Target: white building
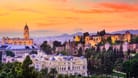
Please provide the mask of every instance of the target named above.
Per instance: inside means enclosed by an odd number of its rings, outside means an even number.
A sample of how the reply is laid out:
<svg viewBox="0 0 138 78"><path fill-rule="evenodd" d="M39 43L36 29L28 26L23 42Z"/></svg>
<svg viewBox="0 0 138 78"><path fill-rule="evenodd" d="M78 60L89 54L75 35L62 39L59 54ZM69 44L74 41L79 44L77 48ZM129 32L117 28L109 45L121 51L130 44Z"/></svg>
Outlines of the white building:
<svg viewBox="0 0 138 78"><path fill-rule="evenodd" d="M54 56L56 55L48 55L41 53L37 53L39 54L34 54L30 55L30 59L31 58L33 62L33 66L34 66L36 70L40 71L41 69L48 68L48 70L49 72L51 68L55 68L57 70L58 74L63 74L74 75L78 75L87 76L87 62L86 58L82 57L66 56L58 55ZM30 54L25 53L27 54L25 54L21 57L22 56L18 57L14 57L4 56L2 58L2 62L5 63L18 61L19 62L23 62L23 61L26 57L26 56Z"/></svg>
<svg viewBox="0 0 138 78"><path fill-rule="evenodd" d="M39 49L34 45L27 46L25 45L14 45L6 44L4 45L0 45L0 50L3 54L4 56L5 54L5 52L8 51L12 51L15 55L16 56L22 56L26 53L29 53L33 51L37 51Z"/></svg>
<svg viewBox="0 0 138 78"><path fill-rule="evenodd" d="M58 74L63 74L74 75L78 74L83 76L87 76L87 62L86 58L82 57L65 56L59 55L55 56L53 55L49 55L40 54L36 55L31 55L31 57L33 61L35 68L40 71L41 69L48 68L49 72L51 68L55 68L58 72Z"/></svg>

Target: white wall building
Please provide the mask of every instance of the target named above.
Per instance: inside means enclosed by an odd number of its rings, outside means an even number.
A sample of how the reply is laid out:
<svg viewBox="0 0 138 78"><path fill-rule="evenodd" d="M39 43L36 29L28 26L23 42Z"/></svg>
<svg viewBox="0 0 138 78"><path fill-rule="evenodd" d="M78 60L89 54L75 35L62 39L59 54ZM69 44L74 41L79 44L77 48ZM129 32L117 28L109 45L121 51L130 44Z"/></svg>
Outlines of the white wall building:
<svg viewBox="0 0 138 78"><path fill-rule="evenodd" d="M42 69L47 68L48 68L48 70L49 72L51 68L55 68L57 70L58 74L63 74L74 75L78 75L87 76L87 62L86 58L82 57L67 56L59 55L48 55L41 53L36 54L38 55L34 54L30 55L30 57L32 59L34 67L39 71ZM15 57L3 56L2 58L2 62L5 63L18 61L19 62L23 62L23 61L28 54L27 53L25 54L21 57Z"/></svg>
<svg viewBox="0 0 138 78"><path fill-rule="evenodd" d="M25 45L14 45L6 44L4 45L0 45L0 51L3 52L4 56L5 54L5 52L8 51L12 51L15 55L16 56L22 56L26 53L29 53L33 51L37 51L39 49L34 45L27 46Z"/></svg>
<svg viewBox="0 0 138 78"><path fill-rule="evenodd" d="M85 76L87 76L87 62L86 58L82 57L65 56L59 55L55 56L53 55L49 55L40 54L36 55L31 55L31 57L33 61L34 65L37 70L40 70L44 68L48 68L49 72L51 68L55 68L58 72L58 74L66 74L71 75L69 74L74 75L79 74Z"/></svg>

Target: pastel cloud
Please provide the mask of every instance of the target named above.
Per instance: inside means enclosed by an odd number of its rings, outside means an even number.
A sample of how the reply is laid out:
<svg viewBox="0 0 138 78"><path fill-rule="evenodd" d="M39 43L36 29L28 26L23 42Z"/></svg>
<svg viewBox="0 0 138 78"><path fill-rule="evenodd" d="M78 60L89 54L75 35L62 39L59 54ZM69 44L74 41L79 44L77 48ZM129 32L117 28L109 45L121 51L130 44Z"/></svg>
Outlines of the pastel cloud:
<svg viewBox="0 0 138 78"><path fill-rule="evenodd" d="M67 2L69 0L50 0L48 1L51 1L60 2L58 1L62 2Z"/></svg>
<svg viewBox="0 0 138 78"><path fill-rule="evenodd" d="M32 9L26 8L19 8L17 9L13 9L13 11L18 11L27 12L40 13L42 12Z"/></svg>
<svg viewBox="0 0 138 78"><path fill-rule="evenodd" d="M135 5L123 3L113 3L105 2L103 3L98 3L94 4L92 3L88 3L88 6L86 3L86 7L87 6L90 8L78 9L76 8L64 9L64 11L70 11L76 13L82 13L86 14L97 13L107 13L122 12L138 12L138 5L135 4Z"/></svg>
<svg viewBox="0 0 138 78"><path fill-rule="evenodd" d="M55 33L46 31L44 30L61 31L58 33L72 33L76 31L84 31L95 32L102 29L106 29L109 31L113 31L121 29L130 29L130 28L134 29L138 29L138 21L137 23L138 17L138 7L137 2L138 0L18 0L10 1L10 5L8 0L2 0L0 4L0 11L1 9L0 15L0 19L1 23L0 24L0 31L3 32L7 31L14 32L18 32L22 31L23 28L25 23L27 22L29 26L31 31L36 31L42 34L44 32L47 36L47 33ZM43 30L43 32L40 31Z"/></svg>
<svg viewBox="0 0 138 78"><path fill-rule="evenodd" d="M9 13L0 13L0 16L5 16L9 15Z"/></svg>
<svg viewBox="0 0 138 78"><path fill-rule="evenodd" d="M100 5L106 8L108 8L118 12L129 12L127 11L131 12L135 12L136 11L137 13L138 9L138 5L125 4L121 4L117 3L119 4L115 3L101 3Z"/></svg>

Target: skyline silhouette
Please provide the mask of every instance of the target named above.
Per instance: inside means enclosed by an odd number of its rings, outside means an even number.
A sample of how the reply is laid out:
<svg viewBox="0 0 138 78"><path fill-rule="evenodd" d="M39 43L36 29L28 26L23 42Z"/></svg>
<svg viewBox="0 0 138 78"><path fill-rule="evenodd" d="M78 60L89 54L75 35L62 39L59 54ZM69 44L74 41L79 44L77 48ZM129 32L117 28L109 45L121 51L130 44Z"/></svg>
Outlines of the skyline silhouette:
<svg viewBox="0 0 138 78"><path fill-rule="evenodd" d="M129 30L133 29L137 30L138 28L138 21L137 23L138 17L138 1L136 0L40 0L22 0L13 0L11 1L7 0L3 0L5 1L0 1L0 28L0 35L3 36L11 36L22 35L22 30L25 24L27 23L30 28L30 30L33 34L38 35L38 36L42 34L48 36L52 35L50 36L58 35L66 33L71 34L75 32L96 32L101 30L104 29L108 32L110 32L122 30Z"/></svg>

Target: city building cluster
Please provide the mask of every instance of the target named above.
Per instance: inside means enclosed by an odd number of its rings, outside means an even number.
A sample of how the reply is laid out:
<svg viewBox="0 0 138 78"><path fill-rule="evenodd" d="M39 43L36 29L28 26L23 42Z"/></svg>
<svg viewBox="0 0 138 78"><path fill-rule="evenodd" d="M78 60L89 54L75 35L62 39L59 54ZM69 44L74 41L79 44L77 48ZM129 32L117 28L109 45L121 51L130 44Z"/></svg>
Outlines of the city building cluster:
<svg viewBox="0 0 138 78"><path fill-rule="evenodd" d="M2 57L2 61L3 63L14 62L23 62L23 61L28 54L33 62L33 66L34 66L36 70L40 71L42 69L48 68L48 70L49 72L51 68L55 68L57 70L58 74L78 75L87 76L87 59L82 56L82 57L66 56L60 55L62 54L58 55L47 55L41 52L38 52L38 54L34 54L30 55L27 53L26 53L19 57L18 55L18 57L14 57L4 56Z"/></svg>
<svg viewBox="0 0 138 78"><path fill-rule="evenodd" d="M70 56L66 56L61 54L57 55L48 55L42 52L38 46L35 44L34 46L34 42L33 39L30 38L29 33L29 29L28 25L25 25L24 30L24 38L12 38L4 37L2 38L2 42L0 46L0 52L2 55L2 63L7 63L11 62L9 63L16 62L23 62L26 57L26 56L30 56L31 59L33 63L33 65L35 68L35 69L39 71L43 69L48 68L49 72L51 68L55 68L58 72L59 74L63 74L78 75L87 76L87 59L82 56L80 57L71 56L70 54ZM56 49L55 51L63 50L61 46L60 49L56 47ZM34 52L36 53L33 53Z"/></svg>
<svg viewBox="0 0 138 78"><path fill-rule="evenodd" d="M34 44L34 43L33 39L30 38L29 33L29 29L28 25L25 25L24 30L24 38L13 38L3 37L0 46L0 54L2 54L2 61L3 63L14 62L18 61L19 62L23 62L23 61L27 55L31 57L31 59L33 62L33 66L34 66L36 70L40 71L42 69L48 68L49 71L51 68L55 68L58 72L59 74L78 75L87 76L88 71L87 66L88 61L86 58L87 50L90 49L94 48L95 52L99 52L108 51L111 47L112 49L112 51L116 52L119 54L118 52L123 52L124 56L123 59L128 58L127 53L129 52L138 53L138 42L135 42L135 40L138 36L138 35L134 34L132 34L128 31L125 32L127 33L121 34L110 34L105 32L105 30L99 32L98 31L96 35L91 35L87 32L82 35L77 35L73 37L73 40L70 40L63 43L57 40L58 41L51 41L49 42L45 41L40 45Z"/></svg>

